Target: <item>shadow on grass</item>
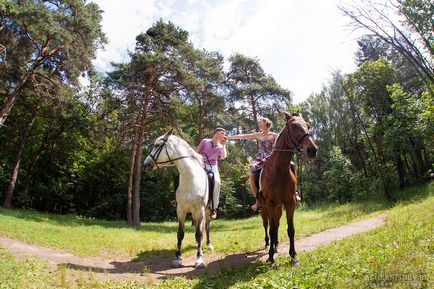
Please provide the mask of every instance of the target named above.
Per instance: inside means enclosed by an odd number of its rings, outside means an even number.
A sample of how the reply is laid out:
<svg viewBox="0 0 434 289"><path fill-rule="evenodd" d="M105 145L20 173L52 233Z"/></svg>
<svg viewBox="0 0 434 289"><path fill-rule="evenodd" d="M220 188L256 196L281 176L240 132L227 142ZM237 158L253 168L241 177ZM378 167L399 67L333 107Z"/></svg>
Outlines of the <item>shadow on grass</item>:
<svg viewBox="0 0 434 289"><path fill-rule="evenodd" d="M175 248L171 249L157 250L153 250L141 251L130 261L133 262L144 262L148 260L153 257L166 257L173 256L175 252ZM189 253L193 251L196 251L196 246L191 244L187 244L189 245L183 245L182 247L183 255L190 255Z"/></svg>
<svg viewBox="0 0 434 289"><path fill-rule="evenodd" d="M106 264L97 263L99 262L84 265L82 264L69 263L65 264L67 268L74 270L97 273L112 274L137 274L144 275L149 273L158 274L157 272L169 270L172 259L173 258L169 256L174 254L175 250L154 250L152 251L140 252L135 258L130 261L123 262L121 261L112 261Z"/></svg>
<svg viewBox="0 0 434 289"><path fill-rule="evenodd" d="M173 257L167 257L161 255L173 254L174 250L158 250L154 252L160 257L145 258L142 253L138 254L136 258L131 261L125 262L113 261L107 264L91 264L85 265L72 263L62 264L68 268L74 270L97 273L108 274L137 274L137 277L151 274L153 279L162 280L181 276L187 278L199 278L198 288L210 288L210 282L214 283L217 282L221 283L216 287L211 285L211 288L225 288L240 281L240 277L250 279L253 272L257 272L256 268L260 263L256 263L261 257L267 254L264 250L260 250L252 252L231 254L218 257L214 255L209 256L205 255L205 259L210 259L207 264L206 268L200 269L194 269L195 257L188 257L184 258L182 268L171 268ZM220 279L222 275L228 274L228 271L232 278L225 278L223 283ZM241 275L232 273L235 270L242 273Z"/></svg>

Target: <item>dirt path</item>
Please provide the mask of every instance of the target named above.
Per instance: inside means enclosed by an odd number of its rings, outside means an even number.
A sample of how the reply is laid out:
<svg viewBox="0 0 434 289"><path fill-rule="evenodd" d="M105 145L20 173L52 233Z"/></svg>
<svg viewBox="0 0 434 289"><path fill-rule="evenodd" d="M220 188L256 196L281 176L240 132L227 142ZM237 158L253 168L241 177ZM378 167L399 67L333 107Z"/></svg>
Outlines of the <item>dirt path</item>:
<svg viewBox="0 0 434 289"><path fill-rule="evenodd" d="M252 263L259 259L265 260L268 257L267 250L259 250L254 252L227 254L215 253L204 255L207 265L205 269L195 269L193 266L195 262L195 256L191 256L183 258L183 262L184 266L180 268L170 268L172 258L164 257L158 257L139 262L132 262L124 257L115 258L111 260L104 259L99 257L79 257L63 251L52 248L29 244L25 242L0 236L0 245L9 251L17 258L22 260L32 256L36 256L48 261L53 268L60 264L64 264L71 269L87 272L93 272L99 280L115 280L124 281L128 280L143 281L150 279L156 280L168 278L176 276L184 276L189 277L206 274L214 274L225 268L247 263ZM365 232L383 225L385 221L386 213L367 219L331 229L297 240L295 245L298 252L306 252L311 251L319 246L329 244L335 241L343 239L354 234ZM281 246L279 252L284 256L288 256L289 244Z"/></svg>

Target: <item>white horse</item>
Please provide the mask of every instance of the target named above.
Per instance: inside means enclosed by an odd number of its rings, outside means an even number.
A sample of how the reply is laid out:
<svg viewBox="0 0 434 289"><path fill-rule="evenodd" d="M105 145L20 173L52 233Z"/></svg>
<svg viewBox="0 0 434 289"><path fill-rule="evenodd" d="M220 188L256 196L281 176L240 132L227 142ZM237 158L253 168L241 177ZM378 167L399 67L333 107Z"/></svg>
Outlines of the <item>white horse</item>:
<svg viewBox="0 0 434 289"><path fill-rule="evenodd" d="M196 233L197 259L195 263L195 268L204 268L205 264L202 254L202 232L205 224L206 227L207 244L210 249L213 249L209 239L210 217L210 213L207 207L209 195L208 194L208 182L207 175L203 167L203 161L202 156L189 146L187 142L180 138L172 134L172 129L164 135L157 138L155 142L152 150L146 158L144 162L145 169L156 168L173 165L176 165L180 175L179 184L176 192L177 216L179 223L177 237L178 241L174 260L172 262L173 267L182 267L181 250L181 246L184 235L184 226L187 213L191 213L195 225Z"/></svg>

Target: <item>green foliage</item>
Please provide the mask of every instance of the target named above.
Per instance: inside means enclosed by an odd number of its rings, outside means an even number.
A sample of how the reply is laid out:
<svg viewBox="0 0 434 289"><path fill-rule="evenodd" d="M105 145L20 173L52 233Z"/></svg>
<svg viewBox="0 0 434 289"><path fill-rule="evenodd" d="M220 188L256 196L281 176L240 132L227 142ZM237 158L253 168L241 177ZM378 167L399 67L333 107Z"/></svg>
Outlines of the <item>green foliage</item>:
<svg viewBox="0 0 434 289"><path fill-rule="evenodd" d="M432 57L434 51L434 41L432 37L432 32L434 28L432 19L434 12L434 6L431 1L423 0L399 0L399 12L404 16L406 20L406 24L412 31L416 33L425 47L427 51L429 51Z"/></svg>
<svg viewBox="0 0 434 289"><path fill-rule="evenodd" d="M250 58L236 52L229 60L230 66L227 76L226 84L230 91L228 95L228 104L232 107L241 112L243 116L248 118L248 126L255 127L259 116L263 116L267 115L274 116L276 112L281 112L279 108L285 108L292 96L290 91L281 87L270 75L267 75L261 66L258 59Z"/></svg>
<svg viewBox="0 0 434 289"><path fill-rule="evenodd" d="M371 195L384 195L394 200L394 188L401 188L426 181L432 165L434 132L432 124L433 84L423 84L423 78L388 45L377 37L365 37L359 41L358 69L347 76L336 71L320 93L314 93L305 102L296 105L291 103L291 93L279 85L261 66L259 60L236 53L229 59L229 69L225 75L223 55L194 47L189 38L188 32L170 22L158 21L136 37L136 45L129 62L113 64L114 70L106 75L90 70L90 62L97 46L106 40L100 30L100 13L96 4L77 1L54 3L8 1L0 19L6 24L0 33L0 44L17 47L0 60L0 82L0 94L4 96L16 85L25 65L38 64L38 50L50 34L54 33L52 40L48 41L46 52L66 43L61 54L54 54L35 66L35 71L21 91L9 116L9 123L0 129L0 195L2 199L9 185L22 135L34 115L35 122L22 154L14 198L14 206L45 211L110 219L125 219L131 147L138 127L143 128L143 158L155 139L170 127L194 146L218 126L224 127L232 134L257 131L256 117L263 115L274 121L273 131L278 131L284 124L281 110L301 111L311 126L314 139L320 149L316 160L302 163L303 200L309 205L324 202L347 202L365 198ZM254 201L248 185L247 165L257 149L255 141L241 141L228 144L229 158L220 164L222 187L220 216L226 218L247 217L253 215L249 207ZM176 169L140 173L141 220L152 221L174 219L175 213L169 202L174 199ZM426 2L402 1L402 12L421 25L419 31L426 31ZM90 85L80 86L74 82L82 71L88 71ZM81 14L75 16L68 12L75 7ZM26 28L33 33L17 38ZM419 19L415 13L420 5L423 12ZM75 26L78 35L69 33ZM6 97L1 97L0 104L4 104Z"/></svg>
<svg viewBox="0 0 434 289"><path fill-rule="evenodd" d="M330 193L327 197L332 200L343 201L351 201L354 191L355 182L353 178L355 176L351 168L351 164L348 158L343 155L339 147L333 147L329 157L328 168L324 171L324 175L326 180L326 185L327 189Z"/></svg>

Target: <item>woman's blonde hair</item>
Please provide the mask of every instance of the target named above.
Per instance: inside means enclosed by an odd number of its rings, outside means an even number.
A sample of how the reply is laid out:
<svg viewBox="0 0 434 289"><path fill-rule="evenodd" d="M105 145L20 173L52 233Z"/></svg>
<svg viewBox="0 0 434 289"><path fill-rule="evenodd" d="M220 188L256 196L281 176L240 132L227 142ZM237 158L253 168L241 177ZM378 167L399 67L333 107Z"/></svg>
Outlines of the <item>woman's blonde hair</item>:
<svg viewBox="0 0 434 289"><path fill-rule="evenodd" d="M271 120L265 117L261 117L260 116L259 121L262 121L266 124L267 128L271 128L273 123L272 122Z"/></svg>

